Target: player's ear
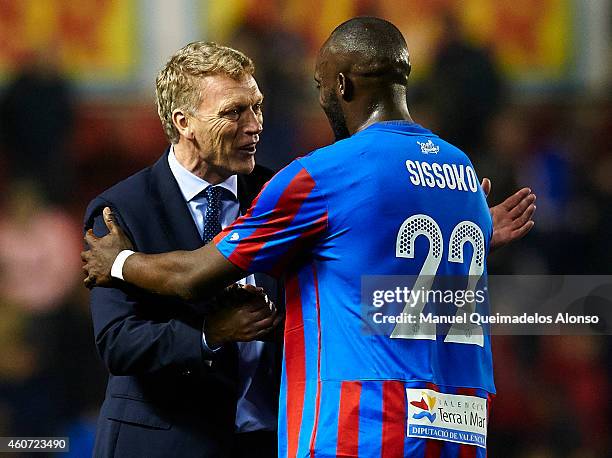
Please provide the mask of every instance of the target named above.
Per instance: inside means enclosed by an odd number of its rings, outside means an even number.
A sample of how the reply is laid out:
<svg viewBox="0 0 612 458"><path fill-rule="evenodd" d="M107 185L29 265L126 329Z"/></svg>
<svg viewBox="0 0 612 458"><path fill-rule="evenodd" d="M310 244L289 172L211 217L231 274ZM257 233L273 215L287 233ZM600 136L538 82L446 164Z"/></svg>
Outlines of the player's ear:
<svg viewBox="0 0 612 458"><path fill-rule="evenodd" d="M192 140L193 135L193 131L190 126L190 120L184 111L179 109L175 109L172 114L172 121L175 127L178 131L180 135L185 137Z"/></svg>
<svg viewBox="0 0 612 458"><path fill-rule="evenodd" d="M353 85L351 80L342 72L337 75L337 89L340 96L343 100L348 101L352 100L353 94Z"/></svg>

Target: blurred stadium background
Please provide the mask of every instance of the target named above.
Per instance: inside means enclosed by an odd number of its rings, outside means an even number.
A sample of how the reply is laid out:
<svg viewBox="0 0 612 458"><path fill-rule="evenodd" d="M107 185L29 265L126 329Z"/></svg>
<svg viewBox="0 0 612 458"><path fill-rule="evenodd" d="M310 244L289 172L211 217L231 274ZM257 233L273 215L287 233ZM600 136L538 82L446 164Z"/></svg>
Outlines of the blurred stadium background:
<svg viewBox="0 0 612 458"><path fill-rule="evenodd" d="M612 149L611 6L608 0L215 0L0 0L0 387L0 436L71 436L71 456L89 456L106 376L97 356L90 327L87 290L80 285L81 218L88 201L105 188L155 160L167 147L154 106L154 77L172 52L195 39L213 40L239 48L256 60L258 81L266 97L264 134L258 152L259 163L275 168L333 139L317 100L312 77L315 53L334 26L353 15L377 15L393 21L407 37L413 64L410 93L413 118L468 151L480 174L492 178L493 190L489 200L494 203L520 186L528 185L538 194L537 227L525 240L490 256L490 273L612 274ZM495 336L493 345L498 393L490 425L490 457L611 457L611 339L606 336Z"/></svg>

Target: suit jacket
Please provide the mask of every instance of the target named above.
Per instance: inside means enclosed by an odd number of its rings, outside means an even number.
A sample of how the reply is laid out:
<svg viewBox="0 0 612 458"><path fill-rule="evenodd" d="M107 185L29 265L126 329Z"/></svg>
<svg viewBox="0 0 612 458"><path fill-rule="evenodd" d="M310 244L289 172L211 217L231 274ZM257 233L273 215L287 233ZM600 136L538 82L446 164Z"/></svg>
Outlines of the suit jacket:
<svg viewBox="0 0 612 458"><path fill-rule="evenodd" d="M94 457L223 457L229 454L235 423L237 367L237 349L235 344L226 345L214 357L214 362L210 366L204 362L201 338L203 321L202 308L176 299L150 294L126 284L113 288L94 288L91 293L91 309L97 348L110 374L105 399L100 411ZM176 250L194 250L203 245L198 231L169 166L166 152L155 164L118 183L94 199L87 208L84 223L86 230L92 226L99 237L107 232L101 214L105 206L111 207L117 215L118 222L132 241L137 252L158 253ZM252 174L238 177L238 196L243 214L265 182L272 176L272 172L257 165ZM258 277L255 282L265 287L274 297L278 287L267 278Z"/></svg>

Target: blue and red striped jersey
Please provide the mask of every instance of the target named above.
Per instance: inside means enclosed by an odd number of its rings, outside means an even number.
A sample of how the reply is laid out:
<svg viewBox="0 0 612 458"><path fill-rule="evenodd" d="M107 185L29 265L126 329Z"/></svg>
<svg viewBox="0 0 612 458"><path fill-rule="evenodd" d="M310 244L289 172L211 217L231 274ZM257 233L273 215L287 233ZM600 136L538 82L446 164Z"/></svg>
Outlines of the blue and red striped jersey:
<svg viewBox="0 0 612 458"><path fill-rule="evenodd" d="M413 290L431 288L434 278L444 276L486 278L486 256L492 232L492 220L473 166L464 153L417 124L401 121L377 123L352 136L296 160L279 172L263 189L248 212L214 238L218 249L228 259L245 272L263 272L285 277L286 293L285 343L279 425L279 456L384 456L458 456L462 448L484 453L488 396L494 393L489 335L483 332L453 337L432 325L424 328L373 321L371 311L391 314L393 305L373 309L362 296L364 283L383 277L413 278ZM473 411L451 409L471 404ZM417 310L427 311L425 302ZM469 427L457 423L470 422Z"/></svg>

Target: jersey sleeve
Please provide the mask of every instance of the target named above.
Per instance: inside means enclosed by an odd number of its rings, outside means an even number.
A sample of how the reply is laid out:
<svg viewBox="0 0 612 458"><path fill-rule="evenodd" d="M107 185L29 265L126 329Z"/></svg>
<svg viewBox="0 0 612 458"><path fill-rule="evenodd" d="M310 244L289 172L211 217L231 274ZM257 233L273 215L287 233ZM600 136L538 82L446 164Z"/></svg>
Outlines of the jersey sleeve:
<svg viewBox="0 0 612 458"><path fill-rule="evenodd" d="M246 214L238 219L215 237L214 242L221 253L231 262L245 272L262 272L278 277L292 259L310 249L326 232L328 215L325 197L317 187L315 181L305 168L297 161L293 161L270 180L261 191Z"/></svg>

